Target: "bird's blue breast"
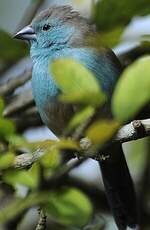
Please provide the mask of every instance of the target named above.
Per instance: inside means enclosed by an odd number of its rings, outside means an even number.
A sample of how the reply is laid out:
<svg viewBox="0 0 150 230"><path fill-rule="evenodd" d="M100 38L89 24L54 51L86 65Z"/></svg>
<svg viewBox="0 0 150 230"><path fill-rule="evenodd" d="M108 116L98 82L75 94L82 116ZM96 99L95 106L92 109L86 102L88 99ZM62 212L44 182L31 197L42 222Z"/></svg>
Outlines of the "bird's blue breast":
<svg viewBox="0 0 150 230"><path fill-rule="evenodd" d="M103 90L109 95L110 95L117 79L119 74L119 70L114 66L106 55L100 55L102 54L97 55L92 49L86 48L65 48L67 49L60 50L53 52L47 52L47 54L35 58L34 63L32 81L33 95L35 99L37 107L44 122L47 126L49 121L51 114L47 114L45 108L56 102L56 99L60 91L54 81L48 67L53 60L62 57L72 58L76 60L84 65L93 72L95 76L100 84Z"/></svg>

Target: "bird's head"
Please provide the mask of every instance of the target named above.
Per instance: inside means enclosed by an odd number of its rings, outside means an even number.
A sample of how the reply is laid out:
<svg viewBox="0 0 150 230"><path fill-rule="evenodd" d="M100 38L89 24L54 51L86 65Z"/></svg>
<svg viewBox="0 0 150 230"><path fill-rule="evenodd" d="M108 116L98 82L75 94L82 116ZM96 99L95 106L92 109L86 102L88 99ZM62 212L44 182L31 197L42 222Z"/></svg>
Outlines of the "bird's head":
<svg viewBox="0 0 150 230"><path fill-rule="evenodd" d="M49 49L56 50L61 49L65 47L77 47L81 46L84 42L85 37L92 31L92 27L90 26L85 18L81 17L79 13L75 11L69 6L53 6L46 10L42 11L39 15L35 17L29 26L27 26L20 31L15 35L15 38L26 40L30 41L32 49L33 48L39 49L43 49L47 48Z"/></svg>

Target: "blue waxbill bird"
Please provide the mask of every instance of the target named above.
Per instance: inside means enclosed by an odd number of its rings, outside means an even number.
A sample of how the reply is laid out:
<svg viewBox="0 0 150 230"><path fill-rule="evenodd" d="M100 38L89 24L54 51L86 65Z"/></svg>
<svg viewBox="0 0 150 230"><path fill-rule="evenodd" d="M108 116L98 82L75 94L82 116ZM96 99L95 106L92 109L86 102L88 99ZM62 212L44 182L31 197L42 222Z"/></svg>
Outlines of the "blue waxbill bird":
<svg viewBox="0 0 150 230"><path fill-rule="evenodd" d="M30 25L25 27L15 35L16 38L30 41L31 48L30 52L33 63L32 82L32 87L34 99L42 120L57 136L60 136L70 118L74 111L73 105L64 104L59 102L57 97L60 92L60 90L54 81L51 74L48 69L48 64L58 58L72 58L81 63L93 72L102 88L108 96L110 98L122 68L115 54L109 49L103 48L97 49L86 45L86 39L93 31L93 26L89 24L85 18L81 17L79 13L75 11L69 6L51 6L50 8L42 12L34 18ZM134 229L137 223L136 199L132 181L121 145L117 143L110 146L107 150L108 158L99 162L101 168L103 180L106 192L107 198L115 220L119 230L125 230L128 226Z"/></svg>

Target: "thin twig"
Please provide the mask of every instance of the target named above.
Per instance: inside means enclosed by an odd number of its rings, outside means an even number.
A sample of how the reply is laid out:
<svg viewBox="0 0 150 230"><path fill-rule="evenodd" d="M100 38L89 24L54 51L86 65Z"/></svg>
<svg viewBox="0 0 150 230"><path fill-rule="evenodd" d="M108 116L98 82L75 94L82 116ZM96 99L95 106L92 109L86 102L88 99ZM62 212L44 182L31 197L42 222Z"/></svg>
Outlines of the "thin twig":
<svg viewBox="0 0 150 230"><path fill-rule="evenodd" d="M46 219L47 217L45 213L41 208L39 211L39 218L38 223L35 230L45 230L46 228Z"/></svg>
<svg viewBox="0 0 150 230"><path fill-rule="evenodd" d="M14 79L12 79L4 84L0 86L0 94L1 96L5 96L10 94L14 92L13 91L18 87L21 86L28 81L31 77L31 70L26 70L24 73L18 76Z"/></svg>
<svg viewBox="0 0 150 230"><path fill-rule="evenodd" d="M3 113L3 116L7 117L13 114L17 113L26 108L32 104L33 104L33 98L31 90L26 90L26 91L21 94L22 95L16 95L18 96L14 97L13 101L7 106L6 107Z"/></svg>

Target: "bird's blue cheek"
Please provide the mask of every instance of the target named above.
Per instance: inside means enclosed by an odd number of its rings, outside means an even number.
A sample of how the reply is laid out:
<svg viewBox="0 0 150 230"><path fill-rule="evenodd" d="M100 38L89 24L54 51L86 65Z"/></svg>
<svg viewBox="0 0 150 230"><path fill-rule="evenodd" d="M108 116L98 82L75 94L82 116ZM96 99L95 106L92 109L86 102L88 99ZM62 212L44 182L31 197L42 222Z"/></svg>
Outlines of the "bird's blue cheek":
<svg viewBox="0 0 150 230"><path fill-rule="evenodd" d="M66 42L69 41L69 40L73 34L74 32L74 28L70 26L68 26L64 25L66 26L61 26L56 28L54 32L53 30L52 36L53 40L55 40L57 44L61 44Z"/></svg>
<svg viewBox="0 0 150 230"><path fill-rule="evenodd" d="M54 28L53 28L49 31L40 33L37 38L38 46L43 47L52 47L54 45L60 45L67 44L67 43L73 34L74 33L74 29L73 27L65 26L58 26Z"/></svg>

